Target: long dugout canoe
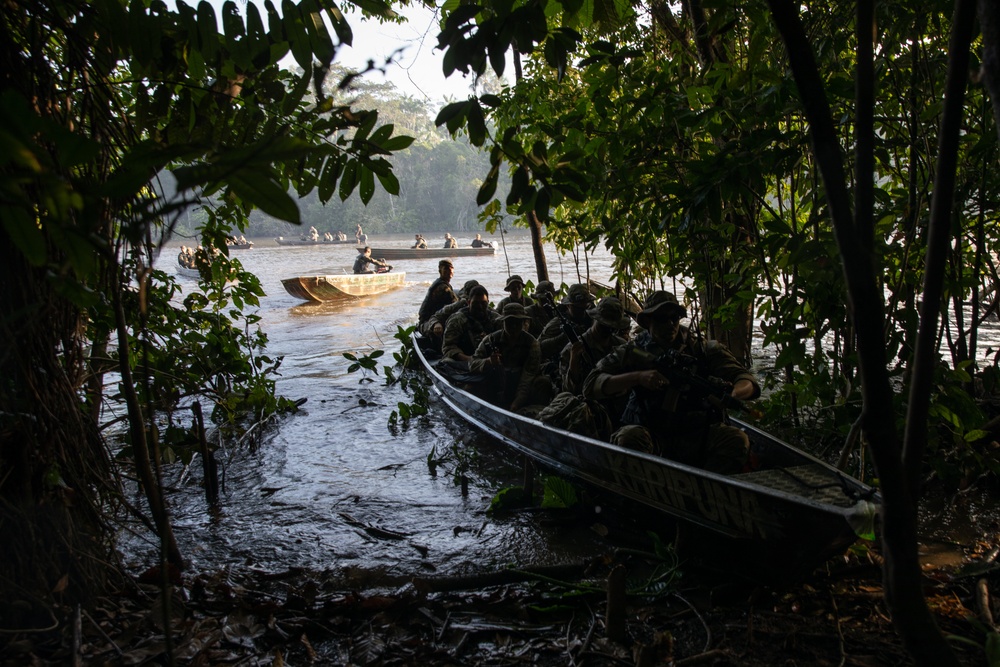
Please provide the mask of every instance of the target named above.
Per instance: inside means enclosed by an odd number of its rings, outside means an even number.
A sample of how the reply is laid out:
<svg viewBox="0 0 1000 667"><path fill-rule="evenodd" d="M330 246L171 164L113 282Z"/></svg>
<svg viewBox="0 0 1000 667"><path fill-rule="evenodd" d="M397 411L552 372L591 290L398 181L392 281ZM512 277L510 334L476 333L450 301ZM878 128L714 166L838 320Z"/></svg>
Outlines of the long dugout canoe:
<svg viewBox="0 0 1000 667"><path fill-rule="evenodd" d="M755 575L782 579L803 576L829 558L841 554L860 538L874 539L880 498L876 490L817 458L745 422L732 418L731 423L747 432L758 467L751 472L725 476L658 456L625 448L544 424L540 421L502 409L449 382L416 339L416 351L442 401L470 424L560 475L572 478L652 510L651 514L667 515L691 527L699 542L736 561L731 566Z"/></svg>
<svg viewBox="0 0 1000 667"><path fill-rule="evenodd" d="M479 248L466 247L450 248L426 248L422 249L406 248L384 248L372 247L371 256L377 258L388 260L415 259L432 259L468 257L493 256L496 252L496 248L491 245ZM364 246L357 247L358 253L363 252Z"/></svg>

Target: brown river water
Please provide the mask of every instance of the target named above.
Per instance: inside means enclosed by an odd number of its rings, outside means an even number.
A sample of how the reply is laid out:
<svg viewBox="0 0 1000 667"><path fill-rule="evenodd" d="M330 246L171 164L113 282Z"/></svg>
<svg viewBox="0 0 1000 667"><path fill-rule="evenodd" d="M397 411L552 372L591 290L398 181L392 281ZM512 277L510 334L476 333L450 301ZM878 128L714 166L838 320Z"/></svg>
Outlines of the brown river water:
<svg viewBox="0 0 1000 667"><path fill-rule="evenodd" d="M386 294L341 304L308 304L286 293L280 281L291 276L350 272L356 253L352 244L321 247L282 247L269 240L254 239L255 248L232 252L260 280L265 291L259 311L272 356L284 356L277 385L279 393L293 399L308 399L298 413L285 416L267 430L258 448L230 445L218 452L222 485L218 508L206 507L199 458L188 469L176 462L164 470L178 546L195 571L245 566L274 573L301 567L346 574L369 585L396 585L417 574L457 574L512 565L523 566L580 560L608 550L599 533L607 514L581 521L553 522L540 513L524 512L495 517L486 514L492 498L502 488L521 484L521 462L496 442L474 430L432 398L430 417L392 434L387 424L398 402L411 400L397 387L385 387L381 373L368 383L360 373L349 373L344 353L361 354L384 348L379 365L392 364L392 353L400 348L393 334L415 321L424 293L437 275L437 259L392 261L395 272L406 272L405 286ZM509 234L495 256L455 259L454 287L473 277L489 288L491 301L500 301L508 274L536 279L529 236ZM126 532L121 547L127 562L139 568L156 559L156 543ZM556 284L580 281L573 259L546 248L550 277ZM924 551L937 564L954 564L962 552L949 536L941 533ZM611 258L600 250L581 269L582 276L607 282ZM410 235L369 238L369 245L409 247ZM176 271L175 243L162 252L160 269ZM455 472L459 463L467 468L465 494ZM186 291L197 288L193 278L177 277ZM427 460L432 453L443 462L432 469ZM472 236L458 234L459 246L468 245ZM932 526L942 526L941 515L930 516Z"/></svg>

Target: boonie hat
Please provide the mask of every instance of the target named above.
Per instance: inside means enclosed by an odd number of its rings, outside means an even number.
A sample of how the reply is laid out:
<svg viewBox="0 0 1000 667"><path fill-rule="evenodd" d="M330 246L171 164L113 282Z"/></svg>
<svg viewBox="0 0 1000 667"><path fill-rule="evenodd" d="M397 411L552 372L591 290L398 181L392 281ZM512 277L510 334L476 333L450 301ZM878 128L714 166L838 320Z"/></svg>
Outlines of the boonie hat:
<svg viewBox="0 0 1000 667"><path fill-rule="evenodd" d="M521 304L513 303L509 303L504 306L503 313L500 319L501 321L505 321L511 319L529 320L532 318L526 312L524 308Z"/></svg>
<svg viewBox="0 0 1000 667"><path fill-rule="evenodd" d="M524 282L520 276L515 274L507 278L505 286L504 291L511 291L511 286L515 284L520 284L523 288Z"/></svg>
<svg viewBox="0 0 1000 667"><path fill-rule="evenodd" d="M678 303L676 297L673 293L665 291L654 291L649 296L644 303L643 308L635 317L640 326L646 327L650 317L657 313L665 310L674 309L679 311L680 317L687 317L686 309Z"/></svg>
<svg viewBox="0 0 1000 667"><path fill-rule="evenodd" d="M596 299L590 292L587 286L581 283L577 283L570 286L567 294L561 303L564 305L581 304L587 305Z"/></svg>
<svg viewBox="0 0 1000 667"><path fill-rule="evenodd" d="M447 265L448 266L454 266L452 261L449 259L441 259L439 262L439 267Z"/></svg>
<svg viewBox="0 0 1000 667"><path fill-rule="evenodd" d="M625 313L624 309L619 299L613 296L608 296L601 299L591 308L587 309L587 314L594 320L614 329L619 330L629 328L631 320Z"/></svg>
<svg viewBox="0 0 1000 667"><path fill-rule="evenodd" d="M480 284L478 280L472 279L465 282L462 287L458 292L458 296L463 297L467 297L472 289Z"/></svg>
<svg viewBox="0 0 1000 667"><path fill-rule="evenodd" d="M535 294L544 293L551 295L555 295L555 288L552 282L547 280L543 280L538 283L535 287L534 292Z"/></svg>

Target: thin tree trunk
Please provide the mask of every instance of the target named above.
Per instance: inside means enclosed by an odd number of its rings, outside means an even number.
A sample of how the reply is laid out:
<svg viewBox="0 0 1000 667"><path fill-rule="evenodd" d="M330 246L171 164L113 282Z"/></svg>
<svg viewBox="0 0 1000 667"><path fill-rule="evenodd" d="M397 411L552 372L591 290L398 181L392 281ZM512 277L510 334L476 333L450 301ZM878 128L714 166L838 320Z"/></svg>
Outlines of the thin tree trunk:
<svg viewBox="0 0 1000 667"><path fill-rule="evenodd" d="M848 299L856 334L863 403L862 428L869 442L882 487L883 548L885 560L884 573L887 600L895 626L911 656L919 665L958 666L958 661L940 632L922 594L922 575L917 557L916 532L916 500L904 469L900 442L894 426L893 395L888 375L884 334L885 318L883 298L872 266L869 240L863 240L853 222L846 175L836 133L817 66L794 4L789 0L769 0L773 17L786 45L790 64L808 120L816 160L825 186L836 239L841 254L848 291ZM935 310L939 301L927 296L923 302Z"/></svg>
<svg viewBox="0 0 1000 667"><path fill-rule="evenodd" d="M112 289L118 338L119 366L122 390L129 416L130 432L138 475L143 488L168 561L179 569L183 569L184 563L173 535L169 518L159 485L153 474L141 405L135 391L131 369L129 365L130 348L121 296L121 289Z"/></svg>

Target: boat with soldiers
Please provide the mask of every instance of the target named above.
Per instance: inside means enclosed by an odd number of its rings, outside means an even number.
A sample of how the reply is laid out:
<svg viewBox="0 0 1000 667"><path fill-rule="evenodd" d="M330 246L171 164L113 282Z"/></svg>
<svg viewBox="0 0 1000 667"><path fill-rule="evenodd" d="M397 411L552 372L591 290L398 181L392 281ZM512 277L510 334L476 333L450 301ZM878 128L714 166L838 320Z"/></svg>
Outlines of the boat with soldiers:
<svg viewBox="0 0 1000 667"><path fill-rule="evenodd" d="M804 576L831 557L842 554L860 538L874 539L880 496L875 489L815 457L745 422L731 417L731 422L750 437L752 469L737 474L723 475L577 433L495 406L454 382L437 368L436 353L417 338L415 342L416 353L431 379L435 395L465 421L556 474L579 481L602 493L619 497L656 519L668 519L702 545L730 555L735 570L783 579Z"/></svg>
<svg viewBox="0 0 1000 667"><path fill-rule="evenodd" d="M288 293L298 298L314 302L325 302L360 298L376 295L403 286L406 273L380 272L382 273L300 276L282 280L282 284Z"/></svg>
<svg viewBox="0 0 1000 667"><path fill-rule="evenodd" d="M317 239L311 239L307 237L293 238L279 236L274 239L277 244L283 246L331 246L336 245L349 246L354 247L357 242L355 238L341 240L336 238L330 239L325 239L321 237Z"/></svg>
<svg viewBox="0 0 1000 667"><path fill-rule="evenodd" d="M419 259L430 259L476 257L494 256L496 252L496 245L487 245L483 247L429 248L406 248L372 247L372 255L388 260ZM358 247L358 252L362 251L364 247Z"/></svg>

